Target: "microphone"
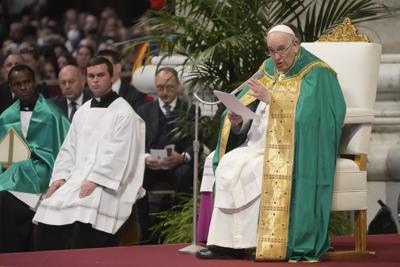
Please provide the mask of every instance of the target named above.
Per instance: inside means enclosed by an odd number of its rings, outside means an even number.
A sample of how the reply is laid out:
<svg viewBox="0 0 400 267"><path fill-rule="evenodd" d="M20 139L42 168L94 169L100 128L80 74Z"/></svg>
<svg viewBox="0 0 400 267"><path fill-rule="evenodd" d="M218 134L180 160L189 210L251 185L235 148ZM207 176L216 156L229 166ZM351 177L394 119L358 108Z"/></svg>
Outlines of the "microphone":
<svg viewBox="0 0 400 267"><path fill-rule="evenodd" d="M264 72L263 70L259 70L255 73L247 80L234 90L230 93L233 94L235 94L239 92L245 88L247 87L247 82L252 79L258 80L262 78L264 76Z"/></svg>
<svg viewBox="0 0 400 267"><path fill-rule="evenodd" d="M256 80L261 79L264 75L264 71L262 70L258 70L257 72L253 74L251 78L256 79Z"/></svg>

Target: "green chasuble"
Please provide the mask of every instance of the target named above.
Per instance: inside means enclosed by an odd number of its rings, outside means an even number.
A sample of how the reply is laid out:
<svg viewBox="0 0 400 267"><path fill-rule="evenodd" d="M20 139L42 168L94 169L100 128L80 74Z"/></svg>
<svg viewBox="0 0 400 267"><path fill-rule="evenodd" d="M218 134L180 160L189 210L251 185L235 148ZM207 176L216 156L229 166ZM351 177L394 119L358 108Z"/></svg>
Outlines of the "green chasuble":
<svg viewBox="0 0 400 267"><path fill-rule="evenodd" d="M31 155L30 159L17 162L13 164L7 169L0 173L0 191L6 190L33 193L42 193L46 191L48 187L52 170L56 157L69 128L70 122L59 110L55 105L46 100L40 94L33 111L26 138L26 141L31 151ZM17 133L22 137L20 117L20 102L17 101L0 115L0 140L4 138L10 128L14 128Z"/></svg>
<svg viewBox="0 0 400 267"><path fill-rule="evenodd" d="M261 261L291 260L296 261L317 261L329 248L328 229L332 198L336 161L346 107L342 92L335 73L328 65L301 47L294 63L287 73L278 75L271 59L267 59L260 68L264 70L264 75L259 81L267 88L271 90L271 98L265 149L257 240L256 260ZM223 155L245 139L234 140L235 135L230 133L230 124L225 112L222 117L219 138L213 163L215 168ZM256 102L254 98L249 96L245 88L238 97L243 104L250 105Z"/></svg>

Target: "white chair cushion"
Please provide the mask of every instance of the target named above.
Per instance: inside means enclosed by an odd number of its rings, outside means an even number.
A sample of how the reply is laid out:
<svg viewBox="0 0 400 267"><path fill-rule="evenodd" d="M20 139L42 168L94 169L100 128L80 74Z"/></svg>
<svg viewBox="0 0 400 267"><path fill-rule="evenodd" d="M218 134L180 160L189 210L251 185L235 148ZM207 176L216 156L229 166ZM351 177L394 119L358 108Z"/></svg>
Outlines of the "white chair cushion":
<svg viewBox="0 0 400 267"><path fill-rule="evenodd" d="M372 123L374 119L374 110L372 109L358 108L351 108L351 107L346 109L346 113L344 123L347 124L353 124L368 123Z"/></svg>
<svg viewBox="0 0 400 267"><path fill-rule="evenodd" d="M156 56L151 59L151 64L158 65L161 61L162 59L162 65L179 65L188 64L188 57L181 55L175 55L166 57L160 56Z"/></svg>
<svg viewBox="0 0 400 267"><path fill-rule="evenodd" d="M343 127L341 139L340 150L340 154L358 155L363 154L368 154L369 149L370 137L372 128L371 124L348 124Z"/></svg>
<svg viewBox="0 0 400 267"><path fill-rule="evenodd" d="M336 166L336 174L334 180L334 188L332 204L332 211L362 210L367 209L367 182L366 171L360 171L358 165L353 161L348 159L338 158Z"/></svg>
<svg viewBox="0 0 400 267"><path fill-rule="evenodd" d="M146 94L154 95L156 94L155 87L155 74L158 69L164 67L172 67L178 72L179 78L182 84L188 79L187 70L185 70L189 68L189 64L184 67L184 65L164 64L164 60L162 65L152 64L146 65L136 69L132 76L132 84L140 91Z"/></svg>
<svg viewBox="0 0 400 267"><path fill-rule="evenodd" d="M132 76L132 84L141 92L147 94L155 94L155 78L154 78L157 67L156 65L146 65L136 69Z"/></svg>

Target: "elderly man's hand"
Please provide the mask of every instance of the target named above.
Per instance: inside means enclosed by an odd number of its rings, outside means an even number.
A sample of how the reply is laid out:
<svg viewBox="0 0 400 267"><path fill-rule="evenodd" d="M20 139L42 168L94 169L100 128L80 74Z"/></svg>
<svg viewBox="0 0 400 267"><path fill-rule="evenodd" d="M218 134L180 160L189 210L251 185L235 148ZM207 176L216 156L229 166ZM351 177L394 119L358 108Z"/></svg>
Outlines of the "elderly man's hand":
<svg viewBox="0 0 400 267"><path fill-rule="evenodd" d="M178 165L182 164L184 161L184 157L183 155L176 152L177 151L172 151L170 156L168 156L162 161L162 165L168 169L171 169L177 166Z"/></svg>
<svg viewBox="0 0 400 267"><path fill-rule="evenodd" d="M43 198L47 198L51 197L56 190L60 187L65 184L65 180L64 179L61 179L53 181L46 193L43 197Z"/></svg>
<svg viewBox="0 0 400 267"><path fill-rule="evenodd" d="M243 122L243 118L239 115L235 113L234 113L231 111L229 111L228 114L228 118L230 121L233 128L240 128L241 123Z"/></svg>
<svg viewBox="0 0 400 267"><path fill-rule="evenodd" d="M158 161L154 159L151 155L150 155L145 158L145 162L146 166L153 170L159 170L161 167Z"/></svg>
<svg viewBox="0 0 400 267"><path fill-rule="evenodd" d="M249 90L248 94L266 103L269 103L270 101L271 95L269 91L258 81L254 79L250 79L248 82L248 86L250 87L250 92Z"/></svg>

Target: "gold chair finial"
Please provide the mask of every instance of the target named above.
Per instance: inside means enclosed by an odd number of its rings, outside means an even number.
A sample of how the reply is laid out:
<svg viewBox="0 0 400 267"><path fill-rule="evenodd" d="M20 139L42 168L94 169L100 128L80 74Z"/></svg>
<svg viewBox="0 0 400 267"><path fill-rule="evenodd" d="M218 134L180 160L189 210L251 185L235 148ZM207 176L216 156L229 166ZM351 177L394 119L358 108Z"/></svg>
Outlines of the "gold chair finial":
<svg viewBox="0 0 400 267"><path fill-rule="evenodd" d="M352 23L351 19L347 17L346 17L343 22L344 23L340 24L332 30L332 32L325 35L321 35L318 40L318 41L323 42L369 42L369 40L368 36L359 34L357 29Z"/></svg>

